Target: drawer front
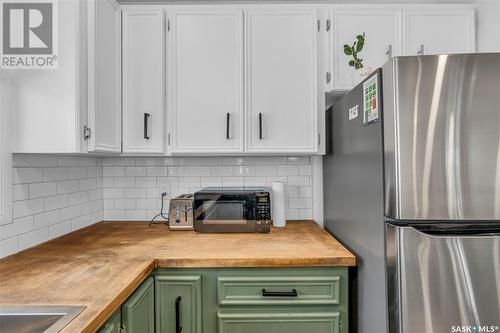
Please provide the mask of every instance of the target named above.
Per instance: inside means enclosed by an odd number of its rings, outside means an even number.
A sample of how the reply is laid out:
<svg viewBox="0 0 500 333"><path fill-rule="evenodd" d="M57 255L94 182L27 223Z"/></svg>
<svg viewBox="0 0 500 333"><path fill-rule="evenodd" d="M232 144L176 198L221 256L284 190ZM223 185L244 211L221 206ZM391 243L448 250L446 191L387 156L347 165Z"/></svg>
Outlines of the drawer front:
<svg viewBox="0 0 500 333"><path fill-rule="evenodd" d="M340 276L324 276L306 277L300 276L294 277L290 276L278 277L217 277L218 298L218 302L220 306L241 305L340 305L340 298L339 294L340 286Z"/></svg>
<svg viewBox="0 0 500 333"><path fill-rule="evenodd" d="M341 332L339 316L339 312L323 312L313 313L306 312L302 313L252 313L218 314L218 333L253 333L257 332L288 333L302 333L306 332L323 333L337 333Z"/></svg>

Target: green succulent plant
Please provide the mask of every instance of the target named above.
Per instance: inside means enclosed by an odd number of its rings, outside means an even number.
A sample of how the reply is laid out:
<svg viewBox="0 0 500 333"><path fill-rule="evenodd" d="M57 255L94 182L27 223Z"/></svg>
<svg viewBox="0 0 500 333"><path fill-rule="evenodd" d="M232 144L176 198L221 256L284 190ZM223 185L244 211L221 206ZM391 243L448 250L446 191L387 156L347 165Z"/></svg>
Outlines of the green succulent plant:
<svg viewBox="0 0 500 333"><path fill-rule="evenodd" d="M356 69L364 68L363 67L363 59L358 57L358 55L363 49L365 42L365 34L364 31L362 35L358 35L356 36L356 40L352 46L350 46L346 44L344 46L344 53L348 56L352 56L352 59L349 60L348 64Z"/></svg>

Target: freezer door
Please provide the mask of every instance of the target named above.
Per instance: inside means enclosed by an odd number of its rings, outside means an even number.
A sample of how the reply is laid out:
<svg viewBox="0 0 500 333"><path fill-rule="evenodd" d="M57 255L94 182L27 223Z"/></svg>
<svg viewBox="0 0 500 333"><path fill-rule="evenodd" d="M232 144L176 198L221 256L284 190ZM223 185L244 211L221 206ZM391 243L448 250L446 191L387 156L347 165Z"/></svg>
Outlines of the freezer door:
<svg viewBox="0 0 500 333"><path fill-rule="evenodd" d="M395 58L383 67L384 101L384 146L386 215L395 219L410 220L500 220L500 53L487 54L423 56Z"/></svg>
<svg viewBox="0 0 500 333"><path fill-rule="evenodd" d="M389 311L390 332L413 333L432 332L500 332L500 225L492 226L488 229L445 227L398 227L388 224L387 228ZM462 327L468 327L468 331Z"/></svg>

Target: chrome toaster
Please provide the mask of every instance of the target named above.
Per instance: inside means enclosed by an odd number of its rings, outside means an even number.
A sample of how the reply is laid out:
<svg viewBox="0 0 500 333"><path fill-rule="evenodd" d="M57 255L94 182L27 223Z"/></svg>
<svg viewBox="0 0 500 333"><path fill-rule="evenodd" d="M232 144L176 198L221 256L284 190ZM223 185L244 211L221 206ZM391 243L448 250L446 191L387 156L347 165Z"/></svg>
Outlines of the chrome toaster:
<svg viewBox="0 0 500 333"><path fill-rule="evenodd" d="M194 228L193 219L194 221L193 204L193 200L194 198L192 194L182 194L170 200L169 214L168 216L169 228L173 230L193 230Z"/></svg>

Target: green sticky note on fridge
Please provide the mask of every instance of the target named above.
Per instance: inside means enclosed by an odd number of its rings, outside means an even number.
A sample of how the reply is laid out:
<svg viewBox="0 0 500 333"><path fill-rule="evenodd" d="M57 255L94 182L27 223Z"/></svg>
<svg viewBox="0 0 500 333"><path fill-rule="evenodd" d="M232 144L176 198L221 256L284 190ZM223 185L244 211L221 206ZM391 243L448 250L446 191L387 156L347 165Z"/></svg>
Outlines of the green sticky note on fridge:
<svg viewBox="0 0 500 333"><path fill-rule="evenodd" d="M378 121L379 117L379 111L378 113L379 107L378 105L379 101L377 100L378 92L378 82L377 78L378 74L375 74L370 78L363 83L363 103L364 107L363 114L363 124L367 125L374 122Z"/></svg>

